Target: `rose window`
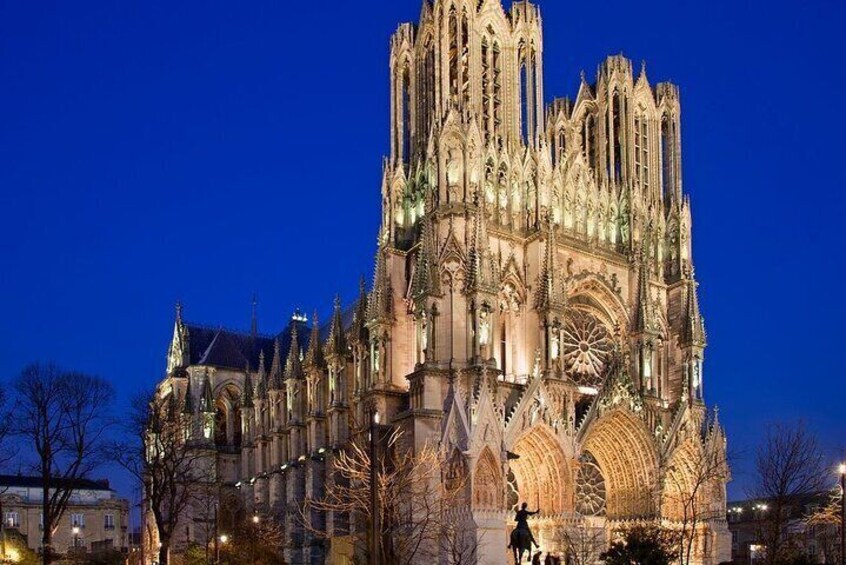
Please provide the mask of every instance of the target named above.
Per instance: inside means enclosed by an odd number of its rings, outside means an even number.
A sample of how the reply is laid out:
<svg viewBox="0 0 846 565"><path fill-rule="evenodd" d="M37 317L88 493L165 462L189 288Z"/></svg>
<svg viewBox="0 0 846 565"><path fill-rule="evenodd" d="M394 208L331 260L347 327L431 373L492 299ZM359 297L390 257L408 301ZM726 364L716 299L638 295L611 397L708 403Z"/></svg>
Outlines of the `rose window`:
<svg viewBox="0 0 846 565"><path fill-rule="evenodd" d="M600 470L593 457L588 454L582 460L576 481L576 508L579 513L585 516L600 516L605 514L605 502L606 492L604 479Z"/></svg>
<svg viewBox="0 0 846 565"><path fill-rule="evenodd" d="M577 383L588 386L598 386L603 380L610 360L612 348L612 339L606 327L592 315L585 312L575 310L569 312L562 330L562 343L564 367L568 375Z"/></svg>

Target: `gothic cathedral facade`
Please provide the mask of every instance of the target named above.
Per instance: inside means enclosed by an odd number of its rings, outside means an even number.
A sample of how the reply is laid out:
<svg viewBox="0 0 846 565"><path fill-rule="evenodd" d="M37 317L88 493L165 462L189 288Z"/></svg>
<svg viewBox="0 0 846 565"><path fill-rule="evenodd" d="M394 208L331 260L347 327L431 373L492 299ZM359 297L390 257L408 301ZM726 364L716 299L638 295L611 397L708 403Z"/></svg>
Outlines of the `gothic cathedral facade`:
<svg viewBox="0 0 846 565"><path fill-rule="evenodd" d="M391 108L390 155L383 166L381 226L372 285L346 310L336 303L333 319L322 327L297 314L278 336L189 325L178 315L161 394L178 397L192 423L190 435L207 448L222 483L235 489L249 509L273 514L285 524L288 563L330 563L332 549L298 526L293 509L306 497L321 496L332 463L331 450L344 444L374 408L389 425L402 429L416 449L431 445L468 478L469 496L456 516L479 543L478 563L502 564L515 506L524 500L542 511L532 523L542 547L558 551L560 529L583 524L609 534L642 522L678 527L691 514L681 495L693 493L700 518L695 527L692 563L715 565L730 558L730 540L725 522L725 474L700 480L697 469L705 461L725 462L726 439L715 413L705 409L703 367L706 337L693 269L690 201L682 187L679 89L671 83L649 84L644 68L635 74L630 61L619 55L605 59L592 82L583 77L575 100L560 98L544 105L541 11L529 1L515 0L507 12L499 0L424 0L419 23L400 25L390 42ZM185 541L199 535L186 526Z"/></svg>

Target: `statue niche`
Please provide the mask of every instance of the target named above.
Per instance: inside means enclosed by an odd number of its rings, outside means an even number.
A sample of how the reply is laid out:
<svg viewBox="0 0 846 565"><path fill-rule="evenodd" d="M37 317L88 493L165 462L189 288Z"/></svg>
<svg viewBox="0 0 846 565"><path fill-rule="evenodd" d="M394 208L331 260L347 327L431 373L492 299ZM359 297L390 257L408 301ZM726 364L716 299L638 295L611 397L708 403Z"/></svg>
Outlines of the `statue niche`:
<svg viewBox="0 0 846 565"><path fill-rule="evenodd" d="M502 505L502 497L503 489L500 471L496 460L488 447L485 447L480 456L475 469L473 480L473 504L476 509L501 509Z"/></svg>

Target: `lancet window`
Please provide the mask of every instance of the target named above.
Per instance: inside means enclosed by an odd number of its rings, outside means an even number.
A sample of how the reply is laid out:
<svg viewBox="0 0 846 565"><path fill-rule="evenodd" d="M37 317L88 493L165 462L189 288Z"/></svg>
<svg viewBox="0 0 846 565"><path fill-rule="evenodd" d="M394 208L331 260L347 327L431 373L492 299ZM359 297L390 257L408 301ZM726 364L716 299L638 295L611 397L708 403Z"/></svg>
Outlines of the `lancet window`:
<svg viewBox="0 0 846 565"><path fill-rule="evenodd" d="M643 113L639 113L635 118L634 131L634 144L635 174L638 181L645 190L649 187L649 138L648 123L647 119Z"/></svg>
<svg viewBox="0 0 846 565"><path fill-rule="evenodd" d="M556 138L556 157L557 155L556 164L560 165L564 162L566 155L566 137L564 128L563 127L558 130Z"/></svg>
<svg viewBox="0 0 846 565"><path fill-rule="evenodd" d="M672 121L667 115L663 115L661 125L661 147L662 169L662 187L665 198L668 198L673 194L675 182L675 129Z"/></svg>

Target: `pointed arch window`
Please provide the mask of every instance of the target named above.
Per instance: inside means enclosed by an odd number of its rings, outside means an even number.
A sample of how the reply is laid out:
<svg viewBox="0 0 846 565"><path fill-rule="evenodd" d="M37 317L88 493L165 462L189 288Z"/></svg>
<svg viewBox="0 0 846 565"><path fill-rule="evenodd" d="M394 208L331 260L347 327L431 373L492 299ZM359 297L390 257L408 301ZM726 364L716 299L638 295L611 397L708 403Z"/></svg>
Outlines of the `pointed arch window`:
<svg viewBox="0 0 846 565"><path fill-rule="evenodd" d="M449 9L448 22L448 70L449 90L451 97L457 97L459 90L459 26L457 13L454 5Z"/></svg>
<svg viewBox="0 0 846 565"><path fill-rule="evenodd" d="M417 143L425 146L431 128L432 118L434 113L435 87L435 50L433 41L430 35L424 42L424 54L418 65L417 89L418 111L418 138L422 137L423 141Z"/></svg>
<svg viewBox="0 0 846 565"><path fill-rule="evenodd" d="M619 183L622 179L622 171L624 163L623 147L624 131L623 112L620 93L615 91L612 97L611 118L608 125L607 143L613 143L612 150L608 156L608 172L609 176Z"/></svg>
<svg viewBox="0 0 846 565"><path fill-rule="evenodd" d="M481 53L482 71L482 112L483 130L486 142L490 140L492 129L491 113L492 97L491 52L488 37L482 39Z"/></svg>
<svg viewBox="0 0 846 565"><path fill-rule="evenodd" d="M409 64L407 61L401 68L396 79L396 89L395 146L394 150L398 161L408 164L410 159L411 145L411 73Z"/></svg>
<svg viewBox="0 0 846 565"><path fill-rule="evenodd" d="M502 84L503 80L502 73L502 56L500 47L498 42L494 39L492 52L493 88L493 106L494 134L497 140L501 143L501 129L503 122L503 98L502 93L503 89Z"/></svg>
<svg viewBox="0 0 846 565"><path fill-rule="evenodd" d="M648 189L649 185L649 134L648 121L644 113L640 112L635 118L634 131L634 148L635 170L636 179L644 189Z"/></svg>
<svg viewBox="0 0 846 565"><path fill-rule="evenodd" d="M461 97L462 101L466 107L470 101L470 52L468 16L465 8L462 13L461 24L461 33L459 38L460 46L460 67Z"/></svg>
<svg viewBox="0 0 846 565"><path fill-rule="evenodd" d="M530 119L531 121L531 106L529 97L530 87L530 80L529 57L527 51L527 47L524 42L521 42L518 53L519 81L520 105L520 131L523 142L528 145L531 134Z"/></svg>
<svg viewBox="0 0 846 565"><path fill-rule="evenodd" d="M595 118L591 112L585 118L583 127L582 142L583 155L590 167L596 170L596 158L597 156L595 138Z"/></svg>
<svg viewBox="0 0 846 565"><path fill-rule="evenodd" d="M560 165L564 162L566 155L566 138L565 131L562 126L558 131L556 142L556 153L557 157L556 164Z"/></svg>
<svg viewBox="0 0 846 565"><path fill-rule="evenodd" d="M671 198L674 192L675 182L675 130L673 121L664 113L661 123L661 149L662 171L662 188L665 200Z"/></svg>

